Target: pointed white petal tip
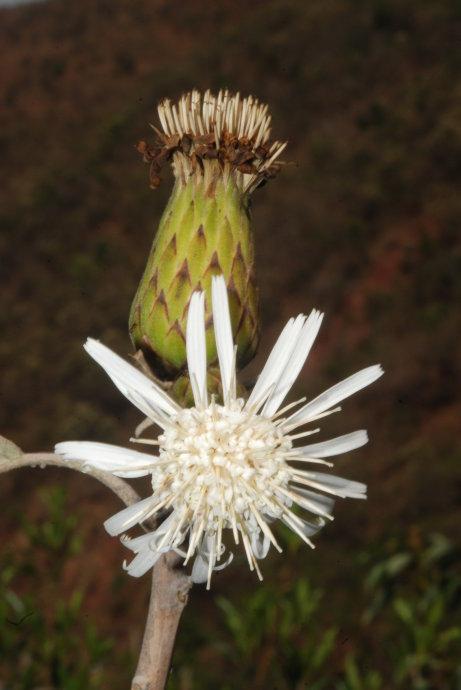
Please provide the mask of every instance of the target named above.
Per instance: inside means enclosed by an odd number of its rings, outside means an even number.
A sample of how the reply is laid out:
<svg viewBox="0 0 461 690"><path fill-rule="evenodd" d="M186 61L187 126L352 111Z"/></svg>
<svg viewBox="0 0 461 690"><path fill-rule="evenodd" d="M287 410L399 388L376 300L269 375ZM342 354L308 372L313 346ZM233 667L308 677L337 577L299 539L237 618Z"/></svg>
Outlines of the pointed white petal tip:
<svg viewBox="0 0 461 690"><path fill-rule="evenodd" d="M170 398L156 383L131 364L100 342L89 337L83 346L86 351L105 371L122 394L148 417L162 426L162 416L174 414L180 409L177 403Z"/></svg>
<svg viewBox="0 0 461 690"><path fill-rule="evenodd" d="M316 472L301 472L299 477L293 477L292 482L295 484L300 484L311 487L311 489L318 490L343 498L366 499L367 488L366 484L352 480L350 480L334 475ZM294 490L298 493L298 486L294 486Z"/></svg>
<svg viewBox="0 0 461 690"><path fill-rule="evenodd" d="M280 373L274 381L275 386L268 399L263 409L263 414L269 416L273 414L278 410L302 369L313 345L319 331L323 317L322 313L314 309L307 318L302 314L299 318L300 329L294 337L290 339L289 346L290 349L285 352L287 356L284 362L281 360L282 367Z"/></svg>
<svg viewBox="0 0 461 690"><path fill-rule="evenodd" d="M366 430L359 430L332 439L314 444L307 445L297 449L305 457L319 458L330 457L355 450L367 444L369 438Z"/></svg>
<svg viewBox="0 0 461 690"><path fill-rule="evenodd" d="M287 322L270 353L247 402L247 407L254 407L256 412L264 403L263 414L270 416L276 411L299 373L309 353L319 329L323 315L318 310L313 310L308 318L300 313L296 318L292 318Z"/></svg>
<svg viewBox="0 0 461 690"><path fill-rule="evenodd" d="M149 516L154 505L154 499L150 496L131 505L120 511L105 521L104 526L107 532L112 536L118 535L128 530L135 525L142 522Z"/></svg>
<svg viewBox="0 0 461 690"><path fill-rule="evenodd" d="M299 410L286 420L287 425L299 426L319 417L323 413L330 411L333 406L368 386L382 376L384 372L381 365L372 365L357 372L329 388Z"/></svg>
<svg viewBox="0 0 461 690"><path fill-rule="evenodd" d="M221 275L212 277L212 305L214 332L221 377L224 399L225 403L235 396L234 384L235 380L234 347L231 319L229 308L227 289L224 277Z"/></svg>
<svg viewBox="0 0 461 690"><path fill-rule="evenodd" d="M123 566L124 570L126 570L130 576L138 578L142 576L152 568L160 557L162 552L155 552L149 549L142 550L134 557L130 563L124 561Z"/></svg>

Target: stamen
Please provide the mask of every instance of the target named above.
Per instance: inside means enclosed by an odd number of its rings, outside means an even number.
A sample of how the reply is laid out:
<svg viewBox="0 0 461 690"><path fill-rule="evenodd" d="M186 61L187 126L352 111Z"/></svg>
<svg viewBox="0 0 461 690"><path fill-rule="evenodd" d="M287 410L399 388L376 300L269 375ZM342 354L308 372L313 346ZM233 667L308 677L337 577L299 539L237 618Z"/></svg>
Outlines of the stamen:
<svg viewBox="0 0 461 690"><path fill-rule="evenodd" d="M210 589L211 579L213 569L215 562L215 553L214 555L215 540L213 539L211 543L211 547L209 555L209 562L208 571L207 584L206 589L208 590Z"/></svg>
<svg viewBox="0 0 461 690"><path fill-rule="evenodd" d="M142 444L158 446L160 445L158 440L131 437L129 440L131 443L135 443Z"/></svg>
<svg viewBox="0 0 461 690"><path fill-rule="evenodd" d="M287 434L286 437L291 439L293 441L319 432L321 428L317 428L315 429L303 432L293 435Z"/></svg>
<svg viewBox="0 0 461 690"><path fill-rule="evenodd" d="M282 554L283 550L278 543L275 538L272 531L262 517L254 504L250 504L250 510L251 510L263 532L269 539L278 552Z"/></svg>
<svg viewBox="0 0 461 690"><path fill-rule="evenodd" d="M305 396L301 398L289 404L288 404L279 410L273 415L269 419L275 420L285 413L286 412L296 406L305 402L307 398Z"/></svg>

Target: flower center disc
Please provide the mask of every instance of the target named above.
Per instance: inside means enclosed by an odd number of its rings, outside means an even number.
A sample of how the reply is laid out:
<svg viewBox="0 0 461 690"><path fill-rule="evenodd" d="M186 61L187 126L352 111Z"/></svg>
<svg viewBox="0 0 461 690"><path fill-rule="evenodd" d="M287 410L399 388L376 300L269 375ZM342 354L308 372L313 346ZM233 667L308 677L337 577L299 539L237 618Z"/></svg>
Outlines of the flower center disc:
<svg viewBox="0 0 461 690"><path fill-rule="evenodd" d="M245 516L252 507L275 518L280 512L280 499L274 491L278 487L286 487L289 477L285 460L285 455L292 445L272 420L244 411L244 400L237 400L224 407L213 403L204 410L184 409L173 419L171 424L159 438L160 446L160 462L152 477L154 491L162 486L176 494L175 507L186 506L193 512L203 511L208 515L205 519L209 526L217 519L225 519L234 512Z"/></svg>

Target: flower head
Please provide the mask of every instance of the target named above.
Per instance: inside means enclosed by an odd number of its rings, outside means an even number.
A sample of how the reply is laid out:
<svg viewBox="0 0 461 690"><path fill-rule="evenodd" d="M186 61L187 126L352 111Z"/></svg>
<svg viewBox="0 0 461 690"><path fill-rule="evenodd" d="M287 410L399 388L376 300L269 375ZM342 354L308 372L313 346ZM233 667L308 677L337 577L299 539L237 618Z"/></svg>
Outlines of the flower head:
<svg viewBox="0 0 461 690"><path fill-rule="evenodd" d="M81 459L90 465L124 477L151 476L152 495L108 518L104 525L111 535L121 534L152 517L164 518L156 530L134 538L123 537L124 544L137 555L126 568L131 575L140 576L155 564L161 553L175 548L187 561L194 555L193 581L210 583L212 572L226 566L232 556L225 558L224 538L226 531L232 533L235 543L242 545L250 568L261 577L258 560L265 557L271 544L281 551L272 527L274 520L282 521L312 548L311 537L330 519L335 497L366 498L366 485L317 470L318 465L332 466L325 459L363 446L368 441L366 431L361 430L322 442L298 446L295 442L317 432L319 428L299 429L339 410L338 403L379 378L383 372L379 365L368 367L333 386L308 403L304 399L281 407L310 351L322 322L322 314L314 309L308 317L300 315L286 323L247 401L237 396L235 356L226 287L222 277L214 277L212 284L212 307L214 330L222 383L222 401L208 395L205 331L205 293L196 291L191 297L187 323L187 363L195 404L192 408L182 408L154 382L97 341L88 340L85 349L105 370L122 393L163 431L156 440L144 439L145 443L158 445L157 456L102 443L72 442L57 444L57 452L69 459ZM300 517L298 508L308 512L309 517Z"/></svg>
<svg viewBox="0 0 461 690"><path fill-rule="evenodd" d="M184 95L175 104L166 98L158 106L159 126L154 128L156 138L152 145L142 141L138 146L145 161L150 163L151 187L159 186L162 168L171 162L175 178L174 188L161 219L147 263L132 304L129 320L130 335L135 347L140 350L158 377L172 379L181 374L186 364L186 319L190 294L195 290L210 290L212 276L222 274L229 288L233 330L237 347L236 363L241 368L253 358L259 341L258 294L256 282L249 193L279 172L280 156L286 144L271 139L271 117L266 106L251 96L243 98L226 90L214 95L209 90L202 94L195 90ZM211 332L208 341L208 363L212 365L217 357ZM207 325L211 322L207 309Z"/></svg>

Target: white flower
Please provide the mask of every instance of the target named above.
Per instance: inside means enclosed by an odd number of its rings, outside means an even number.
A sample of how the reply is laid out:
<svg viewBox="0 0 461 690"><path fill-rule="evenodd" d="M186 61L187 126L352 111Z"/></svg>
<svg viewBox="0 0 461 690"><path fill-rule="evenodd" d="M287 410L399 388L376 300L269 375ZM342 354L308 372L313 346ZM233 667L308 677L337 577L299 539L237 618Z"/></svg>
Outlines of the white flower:
<svg viewBox="0 0 461 690"><path fill-rule="evenodd" d="M161 553L174 549L184 556L186 562L195 555L191 579L209 584L212 572L226 566L232 557L224 559L223 531L230 529L236 544L242 543L250 568L261 578L258 560L265 557L271 544L281 551L270 524L280 519L312 547L311 537L330 519L335 497L366 498L366 485L316 470L315 465L333 466L323 459L364 446L368 439L366 431L360 430L322 442L295 447L293 442L317 432L317 428L299 432L298 428L339 410L338 403L376 380L384 373L379 365L368 367L338 383L308 403L303 399L280 408L308 356L321 324L322 315L316 310L289 320L276 343L248 399L244 400L236 396L235 355L225 281L217 276L212 283L213 322L222 382L223 405L208 397L206 381L207 369L204 314L205 296L203 292L193 292L189 307L187 327L187 361L196 406L183 409L151 380L99 342L89 339L84 348L104 369L122 393L163 431L156 440L145 439L146 443L158 445L158 456L95 442L70 442L57 444L56 451L68 459L79 459L92 466L127 478L151 475L153 494L121 511L104 523L110 535L118 535L151 517L165 517L156 530L134 538L123 537L124 544L137 555L126 568L131 575L140 576L155 564ZM295 506L309 512L309 519L301 518Z"/></svg>

